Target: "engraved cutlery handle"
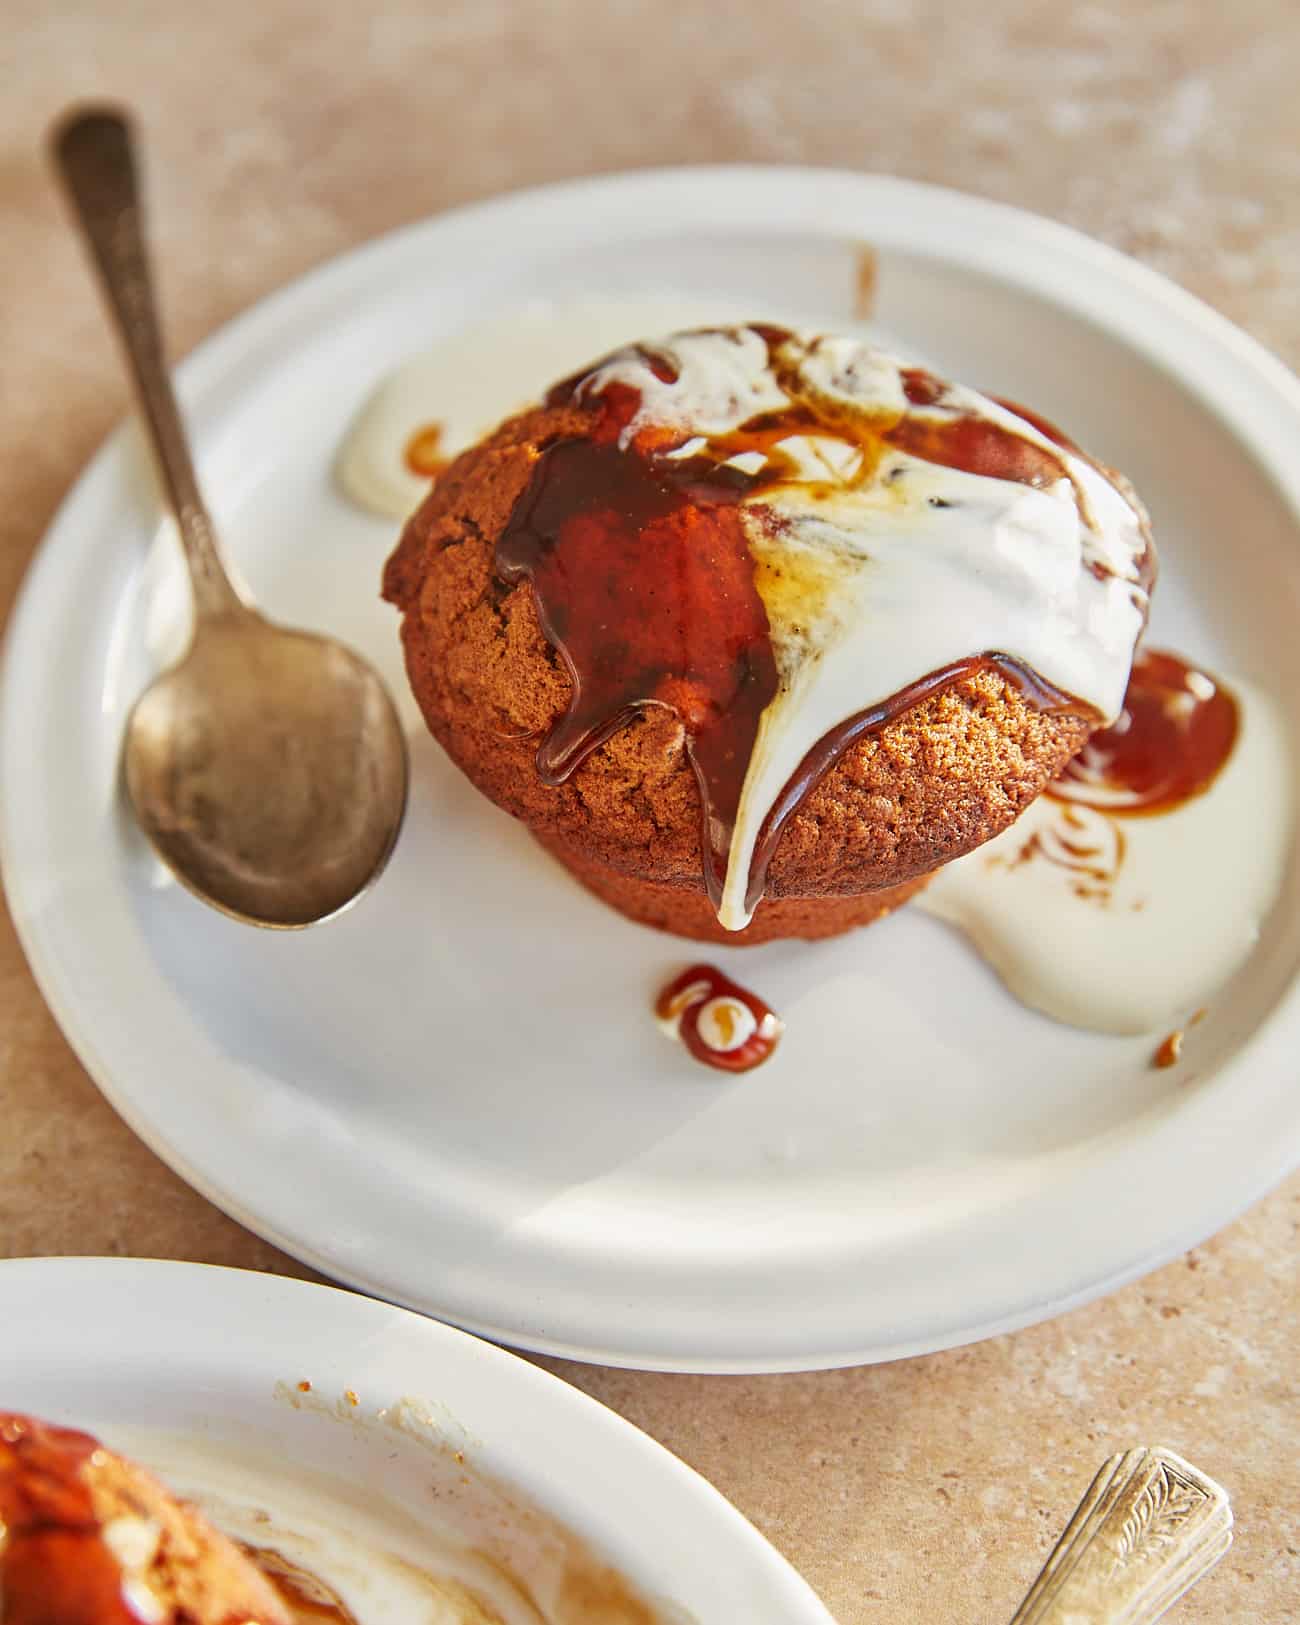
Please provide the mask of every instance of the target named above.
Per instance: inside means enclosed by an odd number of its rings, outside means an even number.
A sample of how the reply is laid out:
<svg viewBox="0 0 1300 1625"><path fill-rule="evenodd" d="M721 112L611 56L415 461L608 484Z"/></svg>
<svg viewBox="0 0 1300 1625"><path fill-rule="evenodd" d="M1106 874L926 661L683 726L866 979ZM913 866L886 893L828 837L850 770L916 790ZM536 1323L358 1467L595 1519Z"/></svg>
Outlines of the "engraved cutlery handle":
<svg viewBox="0 0 1300 1625"><path fill-rule="evenodd" d="M1226 1491L1173 1452L1159 1448L1136 1448L1111 1457L1103 1465L1010 1625L1151 1625L1225 1554L1232 1540L1232 1515Z"/></svg>

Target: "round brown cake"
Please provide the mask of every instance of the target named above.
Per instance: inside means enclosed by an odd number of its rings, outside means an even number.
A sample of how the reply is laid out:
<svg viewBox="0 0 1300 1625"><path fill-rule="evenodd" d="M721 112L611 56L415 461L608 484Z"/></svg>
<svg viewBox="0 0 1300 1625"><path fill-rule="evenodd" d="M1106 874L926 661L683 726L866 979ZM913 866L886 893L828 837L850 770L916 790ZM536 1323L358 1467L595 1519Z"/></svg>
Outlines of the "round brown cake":
<svg viewBox="0 0 1300 1625"><path fill-rule="evenodd" d="M503 578L496 549L548 448L594 435L599 415L595 405L564 397L515 417L452 463L409 523L384 572L383 595L400 610L407 673L427 725L452 759L488 798L515 816L592 892L634 919L678 935L733 944L828 936L878 918L909 898L933 870L1003 831L1083 745L1099 718L1086 703L1044 708L994 664L961 674L848 746L787 819L768 863L763 900L744 931L725 931L705 890L700 790L688 754L689 693L675 706L671 687L587 752L562 782L547 782L537 768L539 745L569 709L575 692L570 668L543 628L532 583Z"/></svg>

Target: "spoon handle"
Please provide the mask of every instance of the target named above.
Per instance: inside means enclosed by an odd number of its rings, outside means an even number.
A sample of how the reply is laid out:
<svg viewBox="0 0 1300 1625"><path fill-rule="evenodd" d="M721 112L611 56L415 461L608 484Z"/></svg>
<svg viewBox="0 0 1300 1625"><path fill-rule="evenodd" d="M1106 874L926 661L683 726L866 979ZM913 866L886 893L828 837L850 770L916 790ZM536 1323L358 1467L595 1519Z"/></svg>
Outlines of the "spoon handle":
<svg viewBox="0 0 1300 1625"><path fill-rule="evenodd" d="M177 522L191 578L196 610L199 614L230 613L245 608L222 563L213 525L203 502L166 364L143 235L142 210L128 119L112 108L90 108L70 114L52 133L53 154L93 258L125 351L166 493Z"/></svg>
<svg viewBox="0 0 1300 1625"><path fill-rule="evenodd" d="M1151 1625L1225 1554L1231 1542L1233 1521L1227 1495L1221 1487L1169 1450L1138 1448L1110 1457L1102 1466L1011 1625Z"/></svg>

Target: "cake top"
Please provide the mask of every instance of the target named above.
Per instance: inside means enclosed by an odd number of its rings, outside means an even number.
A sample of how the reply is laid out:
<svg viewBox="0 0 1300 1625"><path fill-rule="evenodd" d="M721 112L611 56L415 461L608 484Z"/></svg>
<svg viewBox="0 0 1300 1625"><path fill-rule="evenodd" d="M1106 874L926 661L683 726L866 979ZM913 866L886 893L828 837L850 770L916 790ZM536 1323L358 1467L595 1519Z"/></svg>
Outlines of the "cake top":
<svg viewBox="0 0 1300 1625"><path fill-rule="evenodd" d="M590 408L592 432L549 445L496 548L500 573L531 582L544 632L566 659L576 687L570 707L538 752L542 775L559 780L644 704L669 704L681 714L704 804L706 880L724 926L743 928L761 894L763 869L787 816L850 740L975 666L992 662L1042 705L1086 712L1105 722L1118 716L1155 569L1145 512L1129 488L1039 418L901 362L859 340L753 325L693 331L620 350L551 391L547 404Z"/></svg>

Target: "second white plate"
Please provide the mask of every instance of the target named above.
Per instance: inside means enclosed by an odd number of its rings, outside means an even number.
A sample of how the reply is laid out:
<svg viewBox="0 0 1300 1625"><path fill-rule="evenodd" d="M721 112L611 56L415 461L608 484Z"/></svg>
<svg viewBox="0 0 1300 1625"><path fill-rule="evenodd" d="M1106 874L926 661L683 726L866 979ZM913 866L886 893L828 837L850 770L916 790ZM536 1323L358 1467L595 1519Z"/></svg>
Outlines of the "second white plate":
<svg viewBox="0 0 1300 1625"><path fill-rule="evenodd" d="M232 1536L278 1553L332 1586L363 1625L430 1625L431 1621L534 1625L832 1625L829 1614L775 1550L705 1481L615 1414L528 1363L424 1318L341 1291L247 1272L165 1262L87 1258L0 1262L0 1407L88 1431L161 1473L176 1494L195 1500Z"/></svg>

